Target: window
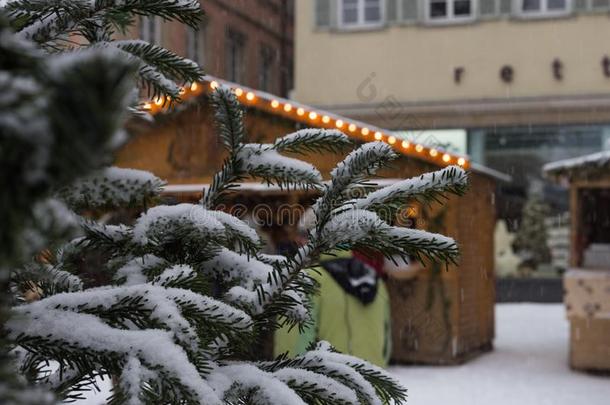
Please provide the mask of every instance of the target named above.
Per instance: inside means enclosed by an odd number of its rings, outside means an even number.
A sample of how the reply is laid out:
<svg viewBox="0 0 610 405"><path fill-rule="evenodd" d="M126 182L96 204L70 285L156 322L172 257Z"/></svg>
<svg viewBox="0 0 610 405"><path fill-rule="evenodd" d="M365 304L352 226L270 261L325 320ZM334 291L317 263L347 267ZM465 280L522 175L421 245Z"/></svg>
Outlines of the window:
<svg viewBox="0 0 610 405"><path fill-rule="evenodd" d="M244 63L245 63L244 53L245 37L242 33L232 29L228 29L226 37L226 52L225 56L226 72L226 78L227 80L239 83L243 81L243 77L245 69Z"/></svg>
<svg viewBox="0 0 610 405"><path fill-rule="evenodd" d="M569 0L518 0L520 4L519 12L521 16L529 17L530 16L534 17L564 15L569 13Z"/></svg>
<svg viewBox="0 0 610 405"><path fill-rule="evenodd" d="M383 0L339 0L339 15L340 25L347 28L356 27L373 27L383 25Z"/></svg>
<svg viewBox="0 0 610 405"><path fill-rule="evenodd" d="M259 89L270 92L274 93L273 84L273 69L275 64L276 58L276 51L271 47L262 43L260 50L259 61Z"/></svg>
<svg viewBox="0 0 610 405"><path fill-rule="evenodd" d="M190 59L200 65L204 64L205 52L205 27L200 25L199 31L191 28L187 28L186 47L186 57Z"/></svg>
<svg viewBox="0 0 610 405"><path fill-rule="evenodd" d="M160 20L155 17L140 17L140 39L141 39L152 44L161 45L161 37Z"/></svg>
<svg viewBox="0 0 610 405"><path fill-rule="evenodd" d="M436 23L437 22L442 23L466 21L474 19L475 14L473 9L474 5L474 0L427 0L427 6L426 13L428 22Z"/></svg>

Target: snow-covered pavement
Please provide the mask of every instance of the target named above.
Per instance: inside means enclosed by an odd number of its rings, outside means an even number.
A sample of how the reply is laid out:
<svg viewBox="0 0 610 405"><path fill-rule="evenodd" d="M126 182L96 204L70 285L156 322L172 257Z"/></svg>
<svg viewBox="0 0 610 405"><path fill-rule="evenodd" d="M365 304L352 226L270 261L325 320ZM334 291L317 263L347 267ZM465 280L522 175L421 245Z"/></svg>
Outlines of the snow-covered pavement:
<svg viewBox="0 0 610 405"><path fill-rule="evenodd" d="M564 308L562 304L497 304L496 309L496 337L493 351L463 365L450 367L426 367L422 366L394 367L390 370L409 388L409 403L413 405L436 405L440 404L463 405L572 405L576 404L599 405L610 405L610 377L602 377L571 371L567 364L569 331Z"/></svg>

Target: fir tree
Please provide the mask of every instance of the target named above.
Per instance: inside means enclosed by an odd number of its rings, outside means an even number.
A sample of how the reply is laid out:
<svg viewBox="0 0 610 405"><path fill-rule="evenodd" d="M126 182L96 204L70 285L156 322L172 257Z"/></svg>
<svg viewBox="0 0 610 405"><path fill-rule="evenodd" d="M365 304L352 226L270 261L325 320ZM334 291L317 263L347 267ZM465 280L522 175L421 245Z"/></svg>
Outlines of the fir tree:
<svg viewBox="0 0 610 405"><path fill-rule="evenodd" d="M347 190L363 182L396 156L390 147L380 142L368 143L353 151L333 171L331 184L322 184L320 174L312 165L281 155L281 151L335 150L349 144L348 138L338 131L302 130L265 145L245 143L242 108L229 90L220 88L212 97L221 138L229 155L201 203L153 207L143 212L133 225L106 225L81 218L84 235L58 248L52 262L33 262L27 268L26 286L14 279L16 291L27 291L34 282L41 300L13 307L13 317L7 324L8 338L26 352L21 364L23 373L66 399L90 385L96 376L117 376L111 403L381 403L390 399L402 403L406 392L385 371L356 358L335 352L328 344L322 342L302 356L262 362L251 360L251 342L265 330L282 325L304 326L309 319L307 298L316 288L303 270L316 262L319 255L339 248L369 247L387 255L422 256L452 262L459 252L453 239L423 231L390 226L375 213L375 209L414 198L437 198L445 192L461 193L465 187L466 174L456 166L402 182L351 200ZM257 233L242 221L214 208L239 180L254 177L286 187L316 187L323 193L314 206L317 222L311 230L309 243L291 257L263 255ZM59 190L56 196L76 212L143 205L158 193L162 182L148 173L111 167ZM92 250L105 252L111 259L100 264L113 280L105 287L87 288L79 278L78 260ZM42 371L46 360L59 361L61 368L49 376Z"/></svg>
<svg viewBox="0 0 610 405"><path fill-rule="evenodd" d="M373 191L366 187L367 195L351 199L350 190L367 184L367 179L397 156L388 145L378 142L365 144L350 153L331 173L331 183L323 183L319 171L308 163L284 156L283 152L338 151L350 145L348 138L338 131L301 130L266 145L247 143L242 108L228 89L220 88L212 96L220 137L229 155L199 204L153 205L164 182L147 172L103 167L121 140L121 127L130 98L130 78L134 69L158 92L172 98L178 94L155 84L144 68L145 57L125 57L127 50L109 40L113 30L128 26L132 13L162 16L189 23L196 20L192 1L44 1L14 1L7 6L12 25L24 34L16 37L3 25L0 37L2 104L1 116L3 173L3 221L1 268L5 275L9 269L12 306L2 327L12 362L3 371L10 375L12 364L23 378L12 383L3 377L0 396L4 403L42 403L50 400L45 389L61 400L76 399L81 391L93 388L98 377L114 378L111 403L263 403L376 404L405 401L406 391L383 370L354 357L338 353L323 341L302 356L264 361L252 360L252 343L264 332L284 324L302 328L308 321L308 298L317 288L303 269L316 264L320 255L333 250L366 247L393 257L425 257L442 261L455 261L459 252L455 241L442 235L391 226L377 214L415 199L432 202L446 193L462 194L466 186L466 173L454 166ZM316 221L307 244L290 257L262 255L260 237L245 222L215 209L227 194L233 192L240 181L253 177L284 187L317 188L321 194L314 206ZM134 224L109 225L82 214L114 211L123 208L143 210ZM52 53L61 49L70 38L57 32L68 32L88 39L87 50L51 56L31 46L32 39ZM86 274L93 270L108 275L102 286L90 284ZM25 396L25 383L39 388ZM57 371L49 371L49 360L59 364ZM76 232L77 236L65 243L61 240ZM104 260L85 260L94 255Z"/></svg>
<svg viewBox="0 0 610 405"><path fill-rule="evenodd" d="M549 213L549 207L544 202L539 192L531 192L523 208L521 221L513 243L513 247L522 260L521 266L535 270L540 263L547 263L550 259L550 250L547 243L548 234L545 221Z"/></svg>

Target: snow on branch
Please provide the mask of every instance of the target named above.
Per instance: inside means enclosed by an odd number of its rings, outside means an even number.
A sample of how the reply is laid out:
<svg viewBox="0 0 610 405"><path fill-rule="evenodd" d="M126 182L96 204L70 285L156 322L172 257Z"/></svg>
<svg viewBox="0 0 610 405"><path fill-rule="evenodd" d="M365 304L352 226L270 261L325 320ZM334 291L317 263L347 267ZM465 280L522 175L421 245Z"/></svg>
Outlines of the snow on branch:
<svg viewBox="0 0 610 405"><path fill-rule="evenodd" d="M220 278L227 282L235 282L244 287L250 289L267 281L269 277L274 270L272 266L245 255L234 252L226 248L222 248L218 254L208 261L201 264L200 269L205 272L211 272Z"/></svg>
<svg viewBox="0 0 610 405"><path fill-rule="evenodd" d="M467 173L461 168L457 166L450 166L435 172L426 173L416 177L400 181L391 185L369 193L366 197L351 201L356 209L373 209L380 206L388 204L404 204L406 199L416 199L426 201L431 199L436 200L441 197L446 193L461 195L465 192L467 185Z"/></svg>
<svg viewBox="0 0 610 405"><path fill-rule="evenodd" d="M312 152L339 152L348 146L353 144L349 137L343 133L337 130L333 130L313 128L302 129L277 139L273 144L273 148L279 152L305 153Z"/></svg>
<svg viewBox="0 0 610 405"><path fill-rule="evenodd" d="M193 237L198 240L209 239L217 239L224 233L225 229L224 225L200 205L183 203L171 206L159 206L151 208L139 217L133 229L134 236L134 240L141 245L146 245L152 243L161 243L167 239L174 240L179 233L181 237Z"/></svg>
<svg viewBox="0 0 610 405"><path fill-rule="evenodd" d="M225 400L230 403L239 398L238 394L244 395L251 392L251 398L254 403L266 404L293 405L306 404L298 395L285 384L273 375L261 370L253 365L249 364L239 364L235 363L217 368L210 377L210 381L217 381L215 388L224 394Z"/></svg>
<svg viewBox="0 0 610 405"><path fill-rule="evenodd" d="M273 145L259 144L245 144L238 154L238 158L242 163L240 168L245 172L254 177L259 177L271 184L275 184L282 186L290 187L290 185L298 186L313 187L318 186L322 180L321 173L312 165L300 160L280 155L277 151L273 149Z"/></svg>
<svg viewBox="0 0 610 405"><path fill-rule="evenodd" d="M321 234L321 238L325 246L330 247L341 245L353 246L358 245L368 246L387 254L391 252L406 258L410 255L418 256L421 254L430 258L454 262L459 254L457 245L453 239L442 235L421 230L390 226L373 212L359 209L347 209L334 215L324 228Z"/></svg>
<svg viewBox="0 0 610 405"><path fill-rule="evenodd" d="M331 171L332 187L339 187L343 188L349 184L352 183L366 175L374 175L379 168L383 167L398 156L389 145L383 142L370 142L364 144L357 149L353 151Z"/></svg>
<svg viewBox="0 0 610 405"><path fill-rule="evenodd" d="M165 182L148 172L139 170L110 167L88 177L79 180L59 191L58 195L74 210L128 207L139 207L143 206L154 197L158 196Z"/></svg>
<svg viewBox="0 0 610 405"><path fill-rule="evenodd" d="M310 403L314 403L317 398L326 401L330 404L348 405L357 404L359 401L354 390L323 374L319 374L305 369L286 367L278 370L273 373L275 377L279 379L299 394L302 398Z"/></svg>
<svg viewBox="0 0 610 405"><path fill-rule="evenodd" d="M115 367L135 355L143 363L148 365L150 369L157 369L156 373L150 375L149 383L162 383L162 375L167 372L174 377L174 391L179 393L182 398L208 404L222 404L221 400L191 362L183 348L175 343L170 332L156 329L140 330L127 330L111 327L96 316L85 313L77 313L60 309L53 309L41 304L45 300L13 309L14 315L6 324L9 338L25 348L58 360L68 367L99 368L120 371ZM104 353L108 354L107 360L100 355Z"/></svg>

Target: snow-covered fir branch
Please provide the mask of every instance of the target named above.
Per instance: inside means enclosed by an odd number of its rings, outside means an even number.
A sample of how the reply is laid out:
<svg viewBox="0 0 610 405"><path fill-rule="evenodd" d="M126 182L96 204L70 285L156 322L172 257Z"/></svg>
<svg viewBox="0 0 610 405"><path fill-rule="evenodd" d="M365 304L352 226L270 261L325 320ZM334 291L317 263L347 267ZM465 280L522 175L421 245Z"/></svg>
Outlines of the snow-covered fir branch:
<svg viewBox="0 0 610 405"><path fill-rule="evenodd" d="M451 262L457 257L457 245L450 237L391 226L374 211L377 206L422 197L436 199L447 192L459 194L465 185L465 174L456 168L410 180L353 201L348 192L397 156L384 142L367 143L352 151L331 173L331 182L324 186L321 174L314 166L283 153L338 152L351 143L337 130L301 130L264 145L248 143L243 119L244 111L231 91L221 87L211 97L220 136L228 155L200 204L157 205L162 181L149 173L115 168L100 170L125 135L120 129L130 100L132 82L127 79L144 66L150 67L142 78L157 91L175 96L177 81L190 81L198 74L195 65L164 50L141 42L107 43L115 31L133 22L134 15L157 16L196 26L201 15L199 3L193 0L65 1L16 0L5 7L11 21L21 34L19 38L0 25L0 50L11 57L13 73L0 73L0 105L9 107L10 115L0 111L2 140L10 142L15 179L2 177L18 193L7 196L9 209L3 241L0 269L12 268L11 279L0 277L14 301L2 326L9 344L25 354L23 361L0 367L2 379L18 368L31 385L48 389L60 400L72 399L80 390L93 387L96 377L113 378L112 404L143 404L148 403L373 404L406 402L405 390L383 370L321 344L301 356L265 362L250 361L257 339L280 324L303 327L309 320L309 300L317 287L305 270L316 264L320 255L338 248L366 246L387 255L426 257ZM310 232L310 240L293 255L284 257L263 255L261 239L245 222L215 209L222 197L231 192L240 181L250 177L292 188L316 188L321 194L314 207L316 221ZM77 237L44 231L40 244L48 248L24 263L21 243L39 202L54 218L44 226L58 229L67 224L81 228ZM65 34L80 34L90 50L49 57L28 45L27 37L53 53L76 45L61 44ZM106 223L102 214L121 207L140 212L132 223ZM58 363L59 371L45 374L41 364ZM50 200L53 195L65 201ZM76 212L90 215L78 218Z"/></svg>

